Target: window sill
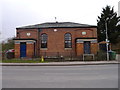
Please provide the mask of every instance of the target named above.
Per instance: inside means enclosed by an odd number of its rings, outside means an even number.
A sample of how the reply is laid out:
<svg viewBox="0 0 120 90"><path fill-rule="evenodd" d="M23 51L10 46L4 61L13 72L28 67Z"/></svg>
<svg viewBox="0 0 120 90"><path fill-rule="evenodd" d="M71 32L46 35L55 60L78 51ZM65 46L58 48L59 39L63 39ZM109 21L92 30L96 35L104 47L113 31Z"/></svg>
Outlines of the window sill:
<svg viewBox="0 0 120 90"><path fill-rule="evenodd" d="M65 50L72 50L72 48L65 48Z"/></svg>
<svg viewBox="0 0 120 90"><path fill-rule="evenodd" d="M46 48L40 48L40 50L49 50Z"/></svg>

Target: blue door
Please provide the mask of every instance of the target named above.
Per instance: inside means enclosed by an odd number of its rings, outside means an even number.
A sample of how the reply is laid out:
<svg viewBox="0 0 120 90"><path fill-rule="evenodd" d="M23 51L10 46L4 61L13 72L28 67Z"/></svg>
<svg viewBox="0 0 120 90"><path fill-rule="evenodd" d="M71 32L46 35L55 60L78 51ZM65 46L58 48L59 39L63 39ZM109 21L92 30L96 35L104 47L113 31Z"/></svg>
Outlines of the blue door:
<svg viewBox="0 0 120 90"><path fill-rule="evenodd" d="M90 54L91 53L90 46L90 41L85 41L84 44L84 54Z"/></svg>
<svg viewBox="0 0 120 90"><path fill-rule="evenodd" d="M26 42L21 42L20 45L20 57L26 57Z"/></svg>

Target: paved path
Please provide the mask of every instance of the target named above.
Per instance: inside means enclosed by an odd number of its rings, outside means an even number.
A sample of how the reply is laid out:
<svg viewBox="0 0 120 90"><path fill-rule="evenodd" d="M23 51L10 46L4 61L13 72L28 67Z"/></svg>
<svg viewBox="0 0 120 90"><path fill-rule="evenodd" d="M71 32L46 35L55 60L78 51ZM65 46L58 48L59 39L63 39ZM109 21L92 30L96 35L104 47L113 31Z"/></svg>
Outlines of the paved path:
<svg viewBox="0 0 120 90"><path fill-rule="evenodd" d="M109 64L116 64L120 63L117 61L76 61L78 62L74 61L76 62L56 62L42 63L0 63L0 65L5 66L65 66L78 65L96 65Z"/></svg>
<svg viewBox="0 0 120 90"><path fill-rule="evenodd" d="M3 88L117 88L118 86L118 65L116 64L109 64L105 65L90 65L72 66L2 66L2 82Z"/></svg>

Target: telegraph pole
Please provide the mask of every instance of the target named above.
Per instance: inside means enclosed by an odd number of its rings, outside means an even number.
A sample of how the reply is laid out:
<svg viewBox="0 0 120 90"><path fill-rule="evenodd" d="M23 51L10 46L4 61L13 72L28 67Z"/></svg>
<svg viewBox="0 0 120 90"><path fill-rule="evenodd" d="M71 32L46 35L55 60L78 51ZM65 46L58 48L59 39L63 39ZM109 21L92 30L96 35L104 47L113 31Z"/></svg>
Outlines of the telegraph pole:
<svg viewBox="0 0 120 90"><path fill-rule="evenodd" d="M107 23L108 17L105 21L106 34L106 46L107 52L106 50L107 54L107 61L109 61L109 51L108 53L109 49L108 50L109 46L108 33Z"/></svg>

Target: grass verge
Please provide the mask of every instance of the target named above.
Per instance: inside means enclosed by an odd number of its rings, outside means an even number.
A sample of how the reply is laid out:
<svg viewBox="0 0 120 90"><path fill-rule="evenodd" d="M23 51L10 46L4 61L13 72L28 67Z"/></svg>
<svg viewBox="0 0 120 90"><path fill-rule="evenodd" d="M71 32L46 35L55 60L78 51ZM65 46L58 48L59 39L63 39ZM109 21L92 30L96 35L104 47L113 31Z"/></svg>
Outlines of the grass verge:
<svg viewBox="0 0 120 90"><path fill-rule="evenodd" d="M2 63L47 63L47 61L42 62L41 60L28 60L16 59L8 59L0 61Z"/></svg>

